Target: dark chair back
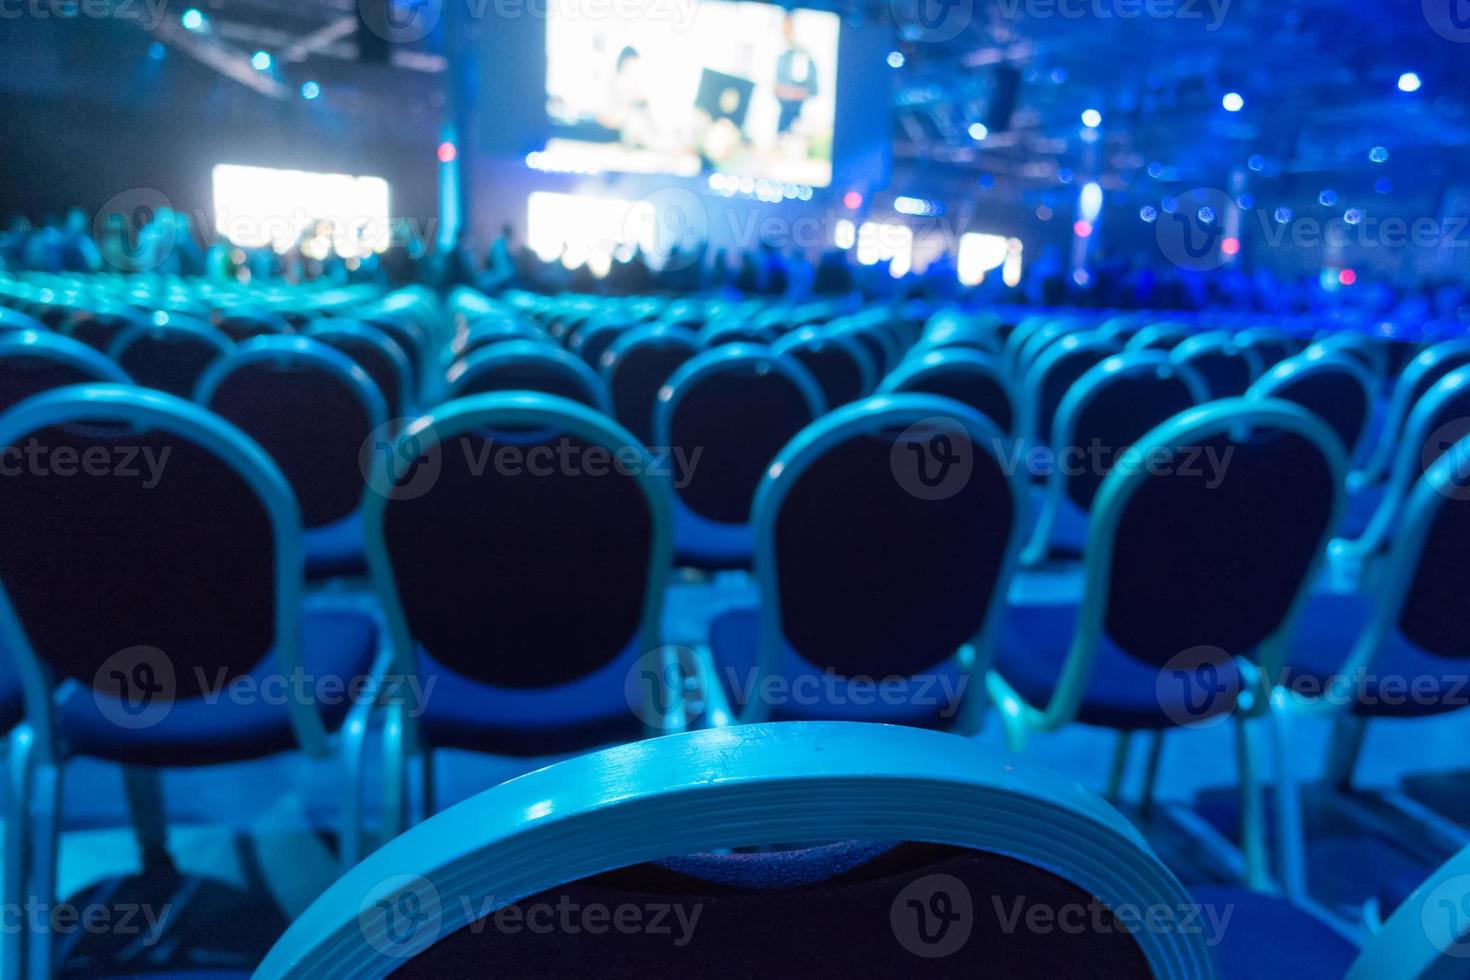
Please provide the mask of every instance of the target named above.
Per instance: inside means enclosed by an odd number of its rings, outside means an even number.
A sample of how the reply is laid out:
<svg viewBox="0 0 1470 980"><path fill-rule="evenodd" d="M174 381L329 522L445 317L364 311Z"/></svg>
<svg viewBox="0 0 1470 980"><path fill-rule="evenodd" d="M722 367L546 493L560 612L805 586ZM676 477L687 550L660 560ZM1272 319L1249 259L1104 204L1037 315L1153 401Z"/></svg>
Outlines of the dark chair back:
<svg viewBox="0 0 1470 980"><path fill-rule="evenodd" d="M157 313L149 322L137 324L125 330L114 339L108 354L136 383L187 399L191 397L201 377L216 360L230 353L234 345L215 329L200 321L174 314Z"/></svg>

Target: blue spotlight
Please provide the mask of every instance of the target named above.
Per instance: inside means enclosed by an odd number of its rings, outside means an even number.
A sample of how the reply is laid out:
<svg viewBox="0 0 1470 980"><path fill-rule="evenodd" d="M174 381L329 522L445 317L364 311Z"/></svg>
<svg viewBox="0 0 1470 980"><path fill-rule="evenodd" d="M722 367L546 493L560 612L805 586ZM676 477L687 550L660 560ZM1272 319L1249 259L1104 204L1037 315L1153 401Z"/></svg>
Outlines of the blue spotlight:
<svg viewBox="0 0 1470 980"><path fill-rule="evenodd" d="M194 8L190 8L185 11L181 17L181 23L184 28L191 31L199 31L203 30L206 24L206 20L202 12Z"/></svg>
<svg viewBox="0 0 1470 980"><path fill-rule="evenodd" d="M1244 107L1244 99L1239 93L1233 92L1227 92L1222 99L1222 105L1225 110L1233 113L1238 112Z"/></svg>
<svg viewBox="0 0 1470 980"><path fill-rule="evenodd" d="M255 52L251 59L251 64L257 71L264 72L268 71L272 67L273 60L270 54L262 50Z"/></svg>
<svg viewBox="0 0 1470 980"><path fill-rule="evenodd" d="M1404 72L1398 77L1397 86L1401 92L1410 93L1416 92L1421 88L1422 82L1419 76L1414 72Z"/></svg>
<svg viewBox="0 0 1470 980"><path fill-rule="evenodd" d="M320 85L314 81L306 81L301 85L300 92L302 98L308 101L312 101L318 98L321 93Z"/></svg>
<svg viewBox="0 0 1470 980"><path fill-rule="evenodd" d="M902 68L905 63L905 56L900 52L895 50L890 52L887 57L887 63L891 68L896 69Z"/></svg>
<svg viewBox="0 0 1470 980"><path fill-rule="evenodd" d="M1081 113L1081 120L1084 126L1088 128L1094 129L1100 126L1102 119L1101 113L1097 109L1088 108Z"/></svg>

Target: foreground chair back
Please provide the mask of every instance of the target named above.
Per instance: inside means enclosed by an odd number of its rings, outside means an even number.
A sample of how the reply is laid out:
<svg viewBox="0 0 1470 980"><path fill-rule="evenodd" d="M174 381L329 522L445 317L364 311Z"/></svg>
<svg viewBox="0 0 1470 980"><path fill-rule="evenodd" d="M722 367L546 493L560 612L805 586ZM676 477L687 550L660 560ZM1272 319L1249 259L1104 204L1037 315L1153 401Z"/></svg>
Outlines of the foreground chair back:
<svg viewBox="0 0 1470 980"><path fill-rule="evenodd" d="M805 327L789 333L774 344L771 350L778 356L791 357L801 363L821 386L827 405L833 408L855 401L870 392L877 380L876 370L871 357L861 343L849 335L831 335L818 327Z"/></svg>
<svg viewBox="0 0 1470 980"><path fill-rule="evenodd" d="M1251 398L1276 398L1299 404L1326 421L1341 441L1349 459L1355 459L1373 412L1375 385L1372 375L1359 360L1347 354L1315 344L1302 353L1282 360L1260 377L1249 389Z"/></svg>
<svg viewBox="0 0 1470 980"><path fill-rule="evenodd" d="M1066 558L1079 557L1087 539L1087 521L1096 493L1115 461L1144 435L1171 417L1209 398L1205 383L1189 366L1174 363L1166 352L1146 350L1112 356L1089 369L1069 389L1057 410L1049 441L1052 458L1041 511L1022 556L1025 564L1039 564L1054 554L1055 548Z"/></svg>
<svg viewBox="0 0 1470 980"><path fill-rule="evenodd" d="M1201 930L1117 927L1112 911L1191 907L1189 895L1121 815L1084 790L981 743L933 732L848 723L790 723L687 733L610 749L564 762L481 793L390 843L323 893L278 942L257 971L257 979L469 975L487 968L526 978L575 975L740 977L789 974L793 964L816 964L829 976L922 976L942 962L945 975L1130 976L1210 980L1219 973ZM527 923L565 905L645 908L651 900L664 908L660 926L633 928L510 931L495 924ZM1100 908L1102 923L1047 932L1004 927L995 907ZM774 846L789 850L730 854L730 848Z"/></svg>
<svg viewBox="0 0 1470 980"><path fill-rule="evenodd" d="M68 385L90 382L129 384L129 379L122 369L94 349L78 341L54 333L22 330L0 333L0 413L39 392Z"/></svg>
<svg viewBox="0 0 1470 980"><path fill-rule="evenodd" d="M191 397L200 379L212 363L232 351L234 345L223 335L207 324L181 315L158 313L151 320L131 326L116 337L108 351L108 356L127 372L136 384L152 388L187 399Z"/></svg>
<svg viewBox="0 0 1470 980"><path fill-rule="evenodd" d="M1094 333L1073 333L1058 338L1036 357L1024 375L1020 390L1022 402L1021 407L1020 432L1028 440L1044 442L1050 434L1058 408L1072 385L1090 369L1118 351L1119 347L1114 340Z"/></svg>
<svg viewBox="0 0 1470 980"><path fill-rule="evenodd" d="M1183 340L1172 349L1171 356L1176 363L1188 365L1204 379L1211 397L1219 399L1244 395L1261 371L1262 364L1259 352L1255 347L1242 345L1228 332L1221 331L1196 335Z"/></svg>
<svg viewBox="0 0 1470 980"><path fill-rule="evenodd" d="M416 396L410 364L400 346L387 334L365 323L340 319L327 319L319 322L308 328L306 335L346 355L365 371L384 400L389 419L397 419L406 414L415 403Z"/></svg>
<svg viewBox="0 0 1470 980"><path fill-rule="evenodd" d="M1424 395L1442 378L1456 368L1470 364L1470 340L1456 339L1441 342L1420 352L1401 369L1394 384L1383 426L1372 452L1364 465L1362 479L1365 484L1378 482L1388 475L1393 459L1401 444L1400 435L1411 413Z"/></svg>
<svg viewBox="0 0 1470 980"><path fill-rule="evenodd" d="M435 684L418 714L404 712L395 720L390 766L442 744L505 755L531 756L578 750L641 735L647 729L625 691L625 680L640 658L659 648L660 616L672 549L669 479L631 434L601 414L577 402L538 393L503 392L459 398L403 428L389 450L376 456L363 511L370 569L387 618L398 670Z"/></svg>
<svg viewBox="0 0 1470 980"><path fill-rule="evenodd" d="M756 573L762 595L758 618L735 612L712 626L713 658L743 721L771 718L883 720L929 727L973 727L976 720L961 709L984 703L974 666L986 662L1027 516L1028 494L1021 476L1004 470L1002 432L961 403L929 395L904 394L871 398L830 413L798 434L771 463L755 501ZM761 695L773 679L794 693L806 685L821 696L772 700ZM877 704L853 693L880 682L892 688Z"/></svg>
<svg viewBox="0 0 1470 980"><path fill-rule="evenodd" d="M675 538L680 561L701 568L744 567L749 564L754 543L748 525L755 492L768 466L787 442L826 410L819 385L799 362L774 355L768 347L732 344L705 352L683 365L661 390L654 420L654 443L679 454L673 464L688 471L676 473Z"/></svg>
<svg viewBox="0 0 1470 980"><path fill-rule="evenodd" d="M961 348L943 348L913 354L883 379L877 392L882 394L921 393L953 399L974 409L1008 435L1014 432L1017 397L998 360L978 351Z"/></svg>

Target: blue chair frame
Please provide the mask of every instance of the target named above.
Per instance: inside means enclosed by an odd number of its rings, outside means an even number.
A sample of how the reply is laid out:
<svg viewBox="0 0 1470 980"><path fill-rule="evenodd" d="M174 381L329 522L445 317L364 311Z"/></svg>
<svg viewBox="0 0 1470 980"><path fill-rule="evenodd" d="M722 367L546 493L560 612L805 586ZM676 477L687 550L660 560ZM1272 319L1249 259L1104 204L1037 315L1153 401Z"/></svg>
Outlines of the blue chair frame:
<svg viewBox="0 0 1470 980"><path fill-rule="evenodd" d="M1027 444L1043 441L1049 433L1043 431L1042 420L1037 417L1040 410L1041 392L1047 371L1063 358L1079 351L1100 351L1115 354L1120 350L1115 339L1087 331L1057 335L1047 340L1041 350L1035 354L1025 371L1018 389L1021 401L1018 407L1016 431Z"/></svg>
<svg viewBox="0 0 1470 980"><path fill-rule="evenodd" d="M534 363L560 372L583 386L598 410L610 417L612 413L611 397L603 380L585 361L570 352L540 341L509 341L486 348L481 348L451 368L446 378L444 402L466 397L461 393L479 371L524 363Z"/></svg>
<svg viewBox="0 0 1470 980"><path fill-rule="evenodd" d="M851 335L834 334L817 327L802 327L787 333L770 346L775 356L784 356L798 348L819 349L823 346L829 345L843 349L857 364L861 380L860 384L863 395L873 392L878 379L877 372L870 355Z"/></svg>
<svg viewBox="0 0 1470 980"><path fill-rule="evenodd" d="M307 977L383 977L432 944L492 910L445 899L427 927L394 942L381 909L406 896L493 895L496 908L597 873L677 855L715 851L737 845L805 845L840 840L912 840L955 845L1014 857L1072 881L1110 907L1188 906L1190 898L1129 822L1093 794L985 744L941 733L868 724L797 722L686 733L603 750L500 785L446 811L386 846L332 886L295 922L262 962L256 980ZM1161 980L1214 980L1219 970L1201 934L1175 929L1142 929L1135 935L1153 974Z"/></svg>
<svg viewBox="0 0 1470 980"><path fill-rule="evenodd" d="M360 321L333 318L319 321L308 327L304 335L309 338L320 340L333 337L359 341L375 346L392 362L398 380L400 397L404 414L410 414L417 401L417 394L410 364L404 351L391 336L377 328Z"/></svg>
<svg viewBox="0 0 1470 980"><path fill-rule="evenodd" d="M1259 352L1250 346L1238 343L1235 336L1226 331L1213 331L1190 336L1176 344L1170 352L1171 359L1177 364L1190 364L1194 358L1213 354L1231 357L1239 356L1246 362L1248 374L1247 389L1259 378L1263 369ZM1235 394L1226 394L1215 397L1223 398L1244 396L1245 391Z"/></svg>
<svg viewBox="0 0 1470 980"><path fill-rule="evenodd" d="M1010 405L1012 415L1010 429L1012 434L1019 424L1021 408L1017 391L998 359L971 348L947 347L928 350L916 349L897 367L882 379L874 393L893 395L904 393L915 393L911 387L933 375L943 374L957 368L984 375L1002 390Z"/></svg>
<svg viewBox="0 0 1470 980"><path fill-rule="evenodd" d="M1429 372L1437 369L1445 357L1460 356L1470 360L1470 339L1455 339L1440 342L1418 353L1402 370L1394 385L1382 430L1370 456L1361 469L1360 485L1369 485L1387 477L1394 456L1401 442L1400 436L1416 402L1423 399L1423 394L1416 399L1413 393L1422 378Z"/></svg>

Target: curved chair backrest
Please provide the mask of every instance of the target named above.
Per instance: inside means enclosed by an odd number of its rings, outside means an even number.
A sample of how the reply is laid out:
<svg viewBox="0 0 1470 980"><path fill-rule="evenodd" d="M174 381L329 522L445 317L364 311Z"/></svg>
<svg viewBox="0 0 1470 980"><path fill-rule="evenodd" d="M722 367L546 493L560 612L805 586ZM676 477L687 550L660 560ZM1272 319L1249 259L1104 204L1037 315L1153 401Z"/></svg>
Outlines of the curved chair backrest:
<svg viewBox="0 0 1470 980"><path fill-rule="evenodd" d="M1200 929L1118 928L1113 911L1191 907L1187 892L1122 816L1084 788L986 744L941 733L856 723L799 722L692 732L611 748L562 762L480 793L390 842L324 892L281 938L259 967L258 979L476 975L488 962L512 976L545 977L608 972L720 978L789 975L795 965L815 963L829 976L927 976L940 961L946 976L1150 976L1165 980L1214 980L1219 970ZM558 908L647 906L651 892L667 913L658 928L506 929L492 924L538 920ZM988 906L1001 910L1041 907L1097 911L1077 916L1078 929L1007 929Z"/></svg>
<svg viewBox="0 0 1470 980"><path fill-rule="evenodd" d="M1156 349L1161 350L1170 350L1184 340L1194 335L1193 331L1181 324L1172 322L1158 322L1141 328L1126 342L1127 351Z"/></svg>
<svg viewBox="0 0 1470 980"><path fill-rule="evenodd" d="M572 334L569 340L568 349L596 371L599 367L602 355L624 333L629 329L628 324L620 319L611 320L604 319L591 321Z"/></svg>
<svg viewBox="0 0 1470 980"><path fill-rule="evenodd" d="M815 327L806 327L791 332L772 345L772 351L778 356L790 357L800 362L820 385L827 405L834 408L859 399L872 390L877 378L872 358L858 340L850 335L834 335Z"/></svg>
<svg viewBox="0 0 1470 980"><path fill-rule="evenodd" d="M287 320L274 312L260 308L230 309L216 324L216 328L233 342L239 343L261 336L290 333L292 328Z"/></svg>
<svg viewBox="0 0 1470 980"><path fill-rule="evenodd" d="M258 443L279 467L296 494L304 528L318 528L345 518L357 509L364 489L361 459L372 452L368 442L388 418L385 402L366 372L347 356L321 342L302 336L276 335L258 337L239 346L232 354L215 362L201 380L194 400L237 426Z"/></svg>
<svg viewBox="0 0 1470 980"><path fill-rule="evenodd" d="M1012 368L1012 375L1023 382L1030 370L1044 354L1062 339L1083 334L1088 332L1083 324L1075 320L1067 319L1058 319L1031 334L1015 352Z"/></svg>
<svg viewBox="0 0 1470 980"><path fill-rule="evenodd" d="M346 355L368 374L383 399L390 419L401 418L415 401L412 370L406 354L390 336L377 328L358 321L339 319L320 320L308 328L305 335Z"/></svg>
<svg viewBox="0 0 1470 980"><path fill-rule="evenodd" d="M1011 373L1015 375L1021 351L1034 336L1051 328L1048 332L1050 336L1073 329L1075 323L1069 318L1053 314L1027 316L1007 337L1002 352L1004 362Z"/></svg>
<svg viewBox="0 0 1470 980"><path fill-rule="evenodd" d="M1210 398L1203 380L1190 367L1173 362L1166 351L1144 350L1110 356L1087 371L1071 386L1056 412L1049 443L1053 455L1043 509L1022 559L1028 563L1043 561L1064 495L1084 514L1091 510L1097 491L1119 457L1145 435L1170 418Z"/></svg>
<svg viewBox="0 0 1470 980"><path fill-rule="evenodd" d="M128 328L146 320L144 316L129 310L105 310L80 312L60 327L59 332L104 354L109 350L116 337Z"/></svg>
<svg viewBox="0 0 1470 980"><path fill-rule="evenodd" d="M1352 549L1364 554L1376 550L1392 536L1401 506L1419 479L1440 456L1470 431L1470 363L1445 374L1417 401L1402 429L1382 497L1361 537L1351 543Z"/></svg>
<svg viewBox="0 0 1470 980"><path fill-rule="evenodd" d="M621 692L629 658L657 648L664 586L672 554L671 489L632 434L586 405L549 395L519 391L475 395L453 401L413 421L375 455L362 515L371 574L386 613L399 669L412 670L416 644L446 668L481 684L520 691L557 687L596 676ZM544 715L533 722L545 728L559 720Z"/></svg>
<svg viewBox="0 0 1470 980"><path fill-rule="evenodd" d="M3 477L6 506L0 510L0 623L4 642L23 670L28 712L40 725L49 711L50 679L72 679L94 692L109 717L134 719L141 727L176 700L192 699L252 669L271 653L285 672L302 669L300 629L303 565L300 524L291 490L279 470L258 445L218 416L172 395L131 386L79 385L41 393L0 417L0 447L26 446L30 463ZM321 719L305 699L291 699L290 717L302 747L317 752L325 742Z"/></svg>
<svg viewBox="0 0 1470 980"><path fill-rule="evenodd" d="M1046 439L1052 428L1058 408L1071 386L1089 370L1117 352L1119 348L1113 339L1090 333L1076 333L1056 338L1029 367L1020 390L1022 405L1020 432L1025 438L1041 441Z"/></svg>
<svg viewBox="0 0 1470 980"><path fill-rule="evenodd" d="M1004 341L998 333L999 323L994 317L978 316L964 316L952 313L936 314L925 326L917 345L925 350L949 347L960 347L974 349L992 355L998 355L1004 347Z"/></svg>
<svg viewBox="0 0 1470 980"><path fill-rule="evenodd" d="M873 324L847 323L828 327L829 337L847 337L853 339L866 351L878 374L882 375L893 369L901 360L902 352L895 338L891 333Z"/></svg>
<svg viewBox="0 0 1470 980"><path fill-rule="evenodd" d="M1176 363L1189 365L1204 379L1212 398L1218 399L1243 396L1261 372L1262 365L1259 353L1253 348L1238 344L1234 336L1223 331L1195 335L1183 340L1173 347L1170 355Z"/></svg>
<svg viewBox="0 0 1470 980"><path fill-rule="evenodd" d="M706 351L680 367L661 390L654 417L654 441L657 446L676 448L692 461L698 450L697 465L692 465L679 492L682 503L698 515L712 521L739 526L748 522L756 489L769 464L792 437L826 411L819 385L799 362L774 355L768 347L734 344Z"/></svg>
<svg viewBox="0 0 1470 980"><path fill-rule="evenodd" d="M1313 340L1313 346L1321 346L1331 351L1343 353L1351 357L1367 369L1375 380L1374 392L1376 397L1387 375L1387 350L1383 342L1367 334L1349 330L1337 330L1325 333L1319 332Z"/></svg>
<svg viewBox="0 0 1470 980"><path fill-rule="evenodd" d="M698 336L685 328L662 324L649 324L622 333L603 354L600 367L612 401L614 417L645 445L652 445L654 440L653 419L659 391L676 371L699 352Z"/></svg>
<svg viewBox="0 0 1470 980"><path fill-rule="evenodd" d="M1343 506L1346 463L1340 442L1323 421L1288 401L1236 399L1209 402L1174 417L1137 440L1127 461L1117 460L1094 500L1086 553L1084 594L1067 662L1046 713L1051 726L1073 719L1103 635L1127 655L1157 671L1178 657L1252 657L1269 664L1280 657L1294 617L1307 593Z"/></svg>
<svg viewBox="0 0 1470 980"><path fill-rule="evenodd" d="M1236 344L1243 349L1255 350L1264 371L1294 355L1300 348L1290 335L1283 330L1271 327L1254 327L1239 331L1235 336Z"/></svg>
<svg viewBox="0 0 1470 980"><path fill-rule="evenodd" d="M592 368L575 355L554 346L537 341L511 341L481 349L453 366L448 373L445 401L495 391L517 390L536 391L576 401L611 415L611 401L605 384Z"/></svg>
<svg viewBox="0 0 1470 980"><path fill-rule="evenodd" d="M11 331L44 331L48 329L45 323L17 310L6 307L0 306L0 333Z"/></svg>
<svg viewBox="0 0 1470 980"><path fill-rule="evenodd" d="M49 389L91 382L121 384L132 383L123 370L96 350L78 341L55 333L32 331L0 331L0 414L31 396Z"/></svg>
<svg viewBox="0 0 1470 980"><path fill-rule="evenodd" d="M774 339L775 330L744 319L733 320L713 320L698 333L702 347L708 349L727 344L766 345Z"/></svg>
<svg viewBox="0 0 1470 980"><path fill-rule="evenodd" d="M1320 345L1314 345L1303 352L1285 359L1269 369L1250 387L1248 395L1253 398L1278 398L1298 404L1313 412L1328 423L1343 444L1349 460L1354 459L1373 411L1376 387L1373 377L1361 361L1344 352L1331 350Z"/></svg>
<svg viewBox="0 0 1470 980"><path fill-rule="evenodd" d="M1005 434L1014 434L1017 398L998 360L978 351L962 348L943 348L914 354L883 379L877 390L881 394L918 393L935 395L953 399L972 408L988 419Z"/></svg>
<svg viewBox="0 0 1470 980"><path fill-rule="evenodd" d="M457 353L457 359L462 359L485 347L512 340L524 340L556 343L549 335L522 321L509 319L493 318L471 324L465 336L464 341Z"/></svg>
<svg viewBox="0 0 1470 980"><path fill-rule="evenodd" d="M1382 928L1368 937L1360 954L1346 974L1345 980L1445 980L1464 975L1465 954L1470 947L1470 919L1464 913L1470 902L1470 847L1466 847L1445 862L1403 901Z"/></svg>
<svg viewBox="0 0 1470 980"><path fill-rule="evenodd" d="M1002 431L968 406L930 394L880 395L834 411L802 430L775 458L757 492L753 512L756 547L755 568L762 594L759 664L768 677L822 671L839 678L911 678L944 672L964 677L968 670L956 658L963 648L971 648L963 663L985 662L1028 514L1029 494L1020 473L1005 471ZM911 716L932 723L960 706L933 700L898 699L892 721ZM821 708L839 719L852 710L853 699L842 697ZM743 720L761 720L767 704L759 698L743 706Z"/></svg>
<svg viewBox="0 0 1470 980"><path fill-rule="evenodd" d="M149 387L184 398L190 398L199 380L212 363L231 352L234 345L215 329L200 321L177 315L159 313L149 322L135 324L116 336L107 355L120 365L138 385Z"/></svg>
<svg viewBox="0 0 1470 980"><path fill-rule="evenodd" d="M1441 342L1419 353L1400 372L1394 385L1383 429L1370 457L1364 466L1364 478L1374 482L1387 475L1393 458L1400 445L1400 436L1406 422L1417 403L1436 383L1452 370L1470 363L1470 339L1455 339Z"/></svg>
<svg viewBox="0 0 1470 980"><path fill-rule="evenodd" d="M431 358L431 341L425 330L410 317L400 314L379 314L362 316L364 322L383 331L396 342L408 360L416 392L425 384L425 372Z"/></svg>

